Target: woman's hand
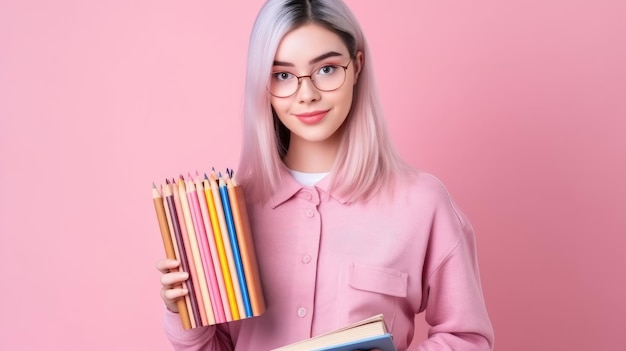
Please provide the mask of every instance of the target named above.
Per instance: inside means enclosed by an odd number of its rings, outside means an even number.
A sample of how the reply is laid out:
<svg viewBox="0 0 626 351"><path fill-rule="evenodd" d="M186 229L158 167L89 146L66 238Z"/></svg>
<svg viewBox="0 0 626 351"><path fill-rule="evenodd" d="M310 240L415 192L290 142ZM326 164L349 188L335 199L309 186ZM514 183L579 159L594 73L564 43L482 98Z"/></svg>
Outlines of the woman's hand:
<svg viewBox="0 0 626 351"><path fill-rule="evenodd" d="M157 262L156 267L162 274L160 281L162 286L160 295L168 310L175 313L178 313L178 308L176 304L176 301L188 294L188 290L182 287L182 283L188 279L189 275L185 272L175 270L179 267L179 263L177 260L169 259L162 259Z"/></svg>

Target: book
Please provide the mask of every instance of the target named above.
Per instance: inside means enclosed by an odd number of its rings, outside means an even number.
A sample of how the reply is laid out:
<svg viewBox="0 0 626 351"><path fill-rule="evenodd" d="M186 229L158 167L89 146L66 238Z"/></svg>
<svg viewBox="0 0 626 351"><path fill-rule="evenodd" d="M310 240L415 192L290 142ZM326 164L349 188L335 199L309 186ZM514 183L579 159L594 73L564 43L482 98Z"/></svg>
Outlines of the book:
<svg viewBox="0 0 626 351"><path fill-rule="evenodd" d="M384 321L383 315L379 314L336 330L272 350L273 351L347 351L362 350L379 349L383 351L397 351L391 334L388 330Z"/></svg>

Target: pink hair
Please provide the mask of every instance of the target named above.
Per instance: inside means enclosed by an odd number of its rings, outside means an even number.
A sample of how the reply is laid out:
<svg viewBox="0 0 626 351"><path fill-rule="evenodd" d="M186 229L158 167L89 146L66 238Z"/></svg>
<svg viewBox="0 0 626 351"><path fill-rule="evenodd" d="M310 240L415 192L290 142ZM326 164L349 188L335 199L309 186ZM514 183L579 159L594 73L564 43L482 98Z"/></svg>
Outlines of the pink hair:
<svg viewBox="0 0 626 351"><path fill-rule="evenodd" d="M324 0L268 0L259 12L250 37L244 109L244 128L242 152L237 174L238 178L252 196L262 200L268 198L282 183L281 168L285 167L281 157L287 152L279 130L284 128L274 116L266 88L270 75L276 50L283 36L290 31L305 23L320 24L340 36L354 57L358 51L363 52L364 62L355 89L352 107L343 127L343 139L330 176L333 190L347 197L352 201L365 200L382 187L392 185L398 174L409 171L409 167L402 162L393 148L382 112L374 79L369 49L356 18L342 1Z"/></svg>

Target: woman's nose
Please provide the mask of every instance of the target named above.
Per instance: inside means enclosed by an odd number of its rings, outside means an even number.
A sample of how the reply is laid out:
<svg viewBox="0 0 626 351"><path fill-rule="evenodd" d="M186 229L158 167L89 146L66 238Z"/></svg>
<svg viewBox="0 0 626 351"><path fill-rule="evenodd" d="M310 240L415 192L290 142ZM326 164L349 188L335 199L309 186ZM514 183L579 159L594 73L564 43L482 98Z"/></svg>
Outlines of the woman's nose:
<svg viewBox="0 0 626 351"><path fill-rule="evenodd" d="M302 77L300 80L298 95L298 100L301 102L307 102L314 101L318 100L320 96L320 92L315 86L312 81L310 77Z"/></svg>

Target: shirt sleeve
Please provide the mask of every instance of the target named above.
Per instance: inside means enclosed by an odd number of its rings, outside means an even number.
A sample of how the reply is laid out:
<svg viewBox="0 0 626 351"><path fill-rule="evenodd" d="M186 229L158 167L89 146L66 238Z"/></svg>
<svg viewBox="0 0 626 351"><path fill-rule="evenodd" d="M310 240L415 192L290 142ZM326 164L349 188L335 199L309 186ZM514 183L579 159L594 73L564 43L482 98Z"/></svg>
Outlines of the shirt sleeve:
<svg viewBox="0 0 626 351"><path fill-rule="evenodd" d="M232 351L234 348L230 337L228 325L225 324L217 326L215 325L190 329L186 330L182 327L182 323L178 314L165 309L163 324L166 336L176 351L194 351L198 350L209 351Z"/></svg>
<svg viewBox="0 0 626 351"><path fill-rule="evenodd" d="M454 204L450 202L443 211L438 214L434 221L432 229L432 240L436 241L440 237L444 237L446 241L451 243L441 256L435 255L437 262L431 262L431 268L425 278L423 301L426 322L431 326L428 333L428 339L410 350L426 351L445 350L492 350L494 335L492 326L488 316L481 285L477 259L474 230L461 212L457 211ZM453 236L455 240L448 241Z"/></svg>

